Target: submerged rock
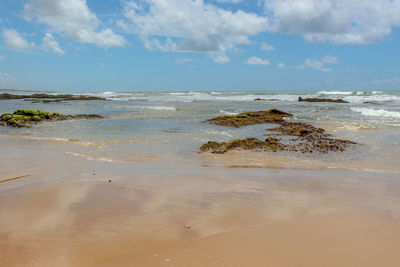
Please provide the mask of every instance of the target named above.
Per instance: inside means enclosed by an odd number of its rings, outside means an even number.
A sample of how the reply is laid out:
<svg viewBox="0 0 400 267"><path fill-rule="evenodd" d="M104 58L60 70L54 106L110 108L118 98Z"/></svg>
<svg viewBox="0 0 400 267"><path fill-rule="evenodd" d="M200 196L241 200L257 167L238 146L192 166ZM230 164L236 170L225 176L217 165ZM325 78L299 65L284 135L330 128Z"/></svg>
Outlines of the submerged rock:
<svg viewBox="0 0 400 267"><path fill-rule="evenodd" d="M106 100L105 98L99 97L82 95L60 94L52 95L54 94L44 94L44 93L28 95L16 95L5 93L1 94L0 95L0 100L25 99L24 100L33 102L34 103L42 102L45 103L59 102L66 101L79 101L100 100Z"/></svg>
<svg viewBox="0 0 400 267"><path fill-rule="evenodd" d="M235 115L229 115L221 116L211 119L207 120L206 122L218 125L225 126L238 127L257 124L270 123L275 123L283 121L283 117L290 117L293 115L276 109L270 109L265 111L260 111L246 112Z"/></svg>
<svg viewBox="0 0 400 267"><path fill-rule="evenodd" d="M299 96L298 101L299 102L323 102L340 103L349 103L349 102L342 99L334 99L318 98L307 98L303 99L303 98Z"/></svg>
<svg viewBox="0 0 400 267"><path fill-rule="evenodd" d="M64 115L56 112L52 113L46 111L25 109L21 109L11 113L5 113L1 115L0 120L0 126L23 127L29 127L33 124L43 121L56 121L72 119L88 119L103 118L102 116L95 114L88 114L68 115Z"/></svg>
<svg viewBox="0 0 400 267"><path fill-rule="evenodd" d="M231 141L218 143L211 141L201 146L200 151L221 154L231 150L266 151L270 152L289 151L307 153L326 153L334 151L343 151L349 146L356 143L351 141L331 138L331 135L326 133L324 129L315 127L309 124L298 122L285 121L282 117L289 117L293 115L274 109L262 112L247 112L232 116L221 116L207 121L218 125L239 127L246 125L264 123L270 123L279 124L279 127L271 128L266 130L273 133L265 134L267 137L264 141L252 137L244 139L236 139ZM282 137L285 141L275 138Z"/></svg>

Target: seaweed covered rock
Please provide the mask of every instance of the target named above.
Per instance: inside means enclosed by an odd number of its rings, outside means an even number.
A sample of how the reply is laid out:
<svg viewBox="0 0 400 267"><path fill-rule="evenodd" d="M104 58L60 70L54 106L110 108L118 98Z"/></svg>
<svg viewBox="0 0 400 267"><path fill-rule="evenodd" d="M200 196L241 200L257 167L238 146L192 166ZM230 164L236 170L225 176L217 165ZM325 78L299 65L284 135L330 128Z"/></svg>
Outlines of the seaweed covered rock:
<svg viewBox="0 0 400 267"><path fill-rule="evenodd" d="M290 117L293 115L276 109L270 109L265 111L258 111L246 112L235 115L229 115L221 116L211 119L207 120L206 122L218 125L225 126L238 127L250 125L269 123L275 123L283 121L283 117Z"/></svg>
<svg viewBox="0 0 400 267"><path fill-rule="evenodd" d="M4 93L0 95L0 100L25 99L24 100L33 102L34 103L42 102L45 103L59 102L66 101L79 101L100 100L105 100L105 98L93 96L80 95L64 94L50 94L40 93L29 95L16 95L12 94Z"/></svg>
<svg viewBox="0 0 400 267"><path fill-rule="evenodd" d="M211 141L207 143L202 145L200 149L203 152L209 152L217 154L222 154L227 152L231 150L238 150L261 151L267 151L271 152L284 151L292 151L295 149L293 146L280 143L278 139L274 138L267 138L264 142L256 138L249 137L245 139L237 139L227 142L222 142L220 143Z"/></svg>
<svg viewBox="0 0 400 267"><path fill-rule="evenodd" d="M268 152L289 151L307 153L326 153L336 151L344 151L347 147L356 143L351 141L332 138L330 134L325 133L324 129L315 127L307 123L286 121L282 118L292 116L291 114L274 109L265 111L251 112L247 112L231 116L221 116L207 121L222 126L229 126L238 127L246 125L265 123L270 123L279 124L278 127L266 129L271 133L265 134L268 137L263 141L252 137L244 139L237 139L227 142L220 143L211 141L201 146L200 151L221 154L231 150L268 151Z"/></svg>
<svg viewBox="0 0 400 267"><path fill-rule="evenodd" d="M305 153L314 153L312 152L326 153L336 151L343 151L349 146L356 143L348 140L344 140L331 138L330 134L325 133L325 130L321 128L317 128L309 124L298 122L283 122L279 127L266 129L269 131L276 132L271 134L265 134L268 136L287 136L292 137L291 141L296 150Z"/></svg>
<svg viewBox="0 0 400 267"><path fill-rule="evenodd" d="M274 131L279 133L279 135L293 136L302 137L312 134L324 134L325 130L321 128L317 128L309 124L298 122L282 122L279 127L271 128L267 129L267 131Z"/></svg>
<svg viewBox="0 0 400 267"><path fill-rule="evenodd" d="M323 102L340 103L349 103L349 102L342 99L334 99L318 98L307 98L303 99L303 98L299 96L298 101L299 102Z"/></svg>
<svg viewBox="0 0 400 267"><path fill-rule="evenodd" d="M95 114L88 114L68 115L64 115L56 112L52 113L46 111L26 109L21 109L11 113L5 113L1 115L0 120L0 126L5 126L5 125L13 127L29 127L33 124L43 121L56 121L72 119L88 119L103 118L102 116Z"/></svg>

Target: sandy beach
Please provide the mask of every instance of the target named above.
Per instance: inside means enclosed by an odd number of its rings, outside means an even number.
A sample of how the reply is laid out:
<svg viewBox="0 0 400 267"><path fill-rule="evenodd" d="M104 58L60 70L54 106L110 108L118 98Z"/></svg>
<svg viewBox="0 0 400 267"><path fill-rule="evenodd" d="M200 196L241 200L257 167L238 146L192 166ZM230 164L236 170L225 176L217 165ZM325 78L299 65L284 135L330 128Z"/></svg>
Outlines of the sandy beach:
<svg viewBox="0 0 400 267"><path fill-rule="evenodd" d="M42 151L26 148L2 148L0 152L0 180L27 175L23 178L0 183L0 251L0 265L5 266L396 266L400 264L397 248L400 243L400 183L397 173L318 169L311 170L264 168L234 168L173 164L161 161L126 163L91 161L54 151Z"/></svg>
<svg viewBox="0 0 400 267"><path fill-rule="evenodd" d="M118 0L0 0L0 267L340 267L400 267L400 0Z"/></svg>

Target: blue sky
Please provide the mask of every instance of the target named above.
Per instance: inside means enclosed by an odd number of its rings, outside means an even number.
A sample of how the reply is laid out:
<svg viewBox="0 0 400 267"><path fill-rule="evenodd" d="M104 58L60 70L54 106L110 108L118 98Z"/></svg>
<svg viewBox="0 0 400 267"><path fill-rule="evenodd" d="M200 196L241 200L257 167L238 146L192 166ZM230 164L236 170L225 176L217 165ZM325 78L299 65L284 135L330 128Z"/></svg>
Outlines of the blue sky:
<svg viewBox="0 0 400 267"><path fill-rule="evenodd" d="M238 0L81 0L1 0L0 5L0 88L87 92L102 91L186 91L197 90L230 91L334 90L400 90L400 0L256 0L252 1Z"/></svg>

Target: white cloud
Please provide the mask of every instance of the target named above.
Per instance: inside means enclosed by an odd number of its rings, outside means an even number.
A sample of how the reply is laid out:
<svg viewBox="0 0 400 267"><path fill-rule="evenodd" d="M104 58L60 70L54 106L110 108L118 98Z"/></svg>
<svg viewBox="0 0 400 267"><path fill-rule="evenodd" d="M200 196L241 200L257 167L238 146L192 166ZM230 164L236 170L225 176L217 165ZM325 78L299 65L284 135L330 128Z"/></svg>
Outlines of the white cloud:
<svg viewBox="0 0 400 267"><path fill-rule="evenodd" d="M138 34L145 45L149 49L155 49L164 51L183 52L196 52L209 53L212 58L221 63L230 61L226 53L234 50L236 46L251 43L249 38L266 30L268 20L264 17L252 13L248 13L241 10L234 12L220 8L210 3L205 3L201 0L136 0L136 1L124 1L124 15L127 20L118 23L124 30L130 33Z"/></svg>
<svg viewBox="0 0 400 267"><path fill-rule="evenodd" d="M226 54L222 53L214 53L210 54L210 56L216 63L221 64L229 63L230 61L230 59Z"/></svg>
<svg viewBox="0 0 400 267"><path fill-rule="evenodd" d="M302 66L307 67L308 67L325 72L328 72L333 71L329 68L325 67L322 61L315 60L311 59L306 59L304 65Z"/></svg>
<svg viewBox="0 0 400 267"><path fill-rule="evenodd" d="M324 63L331 64L338 64L339 62L338 58L335 57L330 55L327 55L323 57L322 60Z"/></svg>
<svg viewBox="0 0 400 267"><path fill-rule="evenodd" d="M312 59L306 59L303 65L298 66L299 69L303 69L307 67L325 72L330 72L333 70L330 68L325 66L325 64L337 64L339 63L339 59L331 55L327 55L318 60Z"/></svg>
<svg viewBox="0 0 400 267"><path fill-rule="evenodd" d="M18 82L18 80L12 76L6 73L0 73L0 86L2 87L13 86L17 84Z"/></svg>
<svg viewBox="0 0 400 267"><path fill-rule="evenodd" d="M6 59L5 58L5 56L1 55L0 56L0 60Z"/></svg>
<svg viewBox="0 0 400 267"><path fill-rule="evenodd" d="M49 26L52 31L63 34L74 41L82 43L89 43L103 48L116 47L121 47L125 46L127 42L124 37L115 33L109 28L99 30L100 22L94 13L91 12L87 5L86 0L31 0L24 6L25 12L29 20L33 16L39 23L43 23Z"/></svg>
<svg viewBox="0 0 400 267"><path fill-rule="evenodd" d="M274 32L278 32L303 35L306 40L313 42L323 42L328 41L338 44L360 44L369 43L381 40L390 35L392 28L400 26L400 0L394 0L289 0L265 0L265 9L267 16L270 20L270 30Z"/></svg>
<svg viewBox="0 0 400 267"><path fill-rule="evenodd" d="M284 63L280 63L279 62L278 67L282 69L285 68L285 64Z"/></svg>
<svg viewBox="0 0 400 267"><path fill-rule="evenodd" d="M268 51L276 50L275 49L275 47L271 45L264 43L262 43L261 48L261 50Z"/></svg>
<svg viewBox="0 0 400 267"><path fill-rule="evenodd" d="M253 65L268 65L271 63L266 59L261 59L257 57L253 57L249 58L246 62L246 64Z"/></svg>
<svg viewBox="0 0 400 267"><path fill-rule="evenodd" d="M35 44L29 44L21 35L21 34L14 29L4 29L3 31L3 35L5 39L5 43L6 43L8 47L19 49L25 49L29 48Z"/></svg>
<svg viewBox="0 0 400 267"><path fill-rule="evenodd" d="M42 47L45 51L49 51L54 53L63 54L65 53L60 47L58 43L54 38L52 34L48 33L47 32L43 39L43 43Z"/></svg>

